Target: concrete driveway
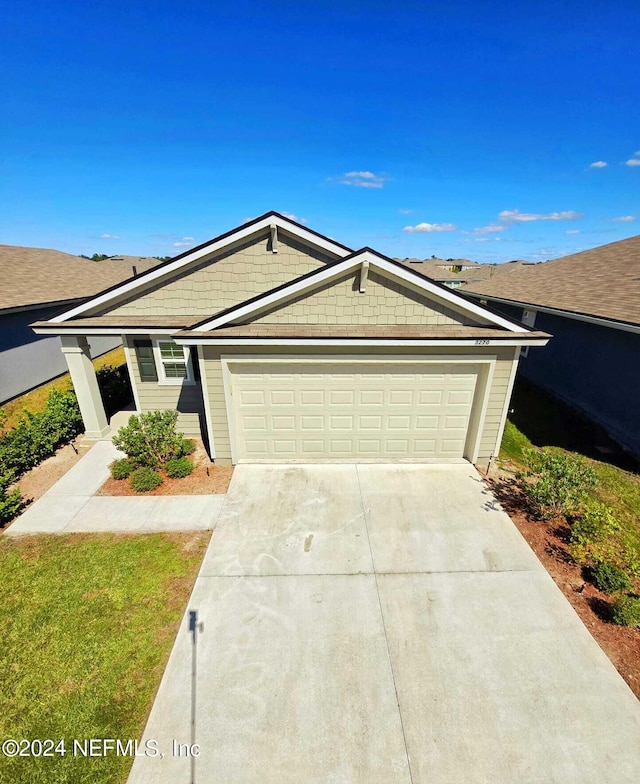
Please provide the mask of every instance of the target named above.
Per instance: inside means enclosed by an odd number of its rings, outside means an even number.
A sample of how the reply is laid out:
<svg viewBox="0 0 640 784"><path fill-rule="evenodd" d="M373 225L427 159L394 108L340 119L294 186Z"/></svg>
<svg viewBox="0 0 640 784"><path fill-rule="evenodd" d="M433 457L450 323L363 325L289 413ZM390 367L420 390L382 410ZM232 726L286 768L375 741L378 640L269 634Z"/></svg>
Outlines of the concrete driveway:
<svg viewBox="0 0 640 784"><path fill-rule="evenodd" d="M470 465L240 465L236 471L190 602L205 626L198 640L196 739L202 750L195 764L196 781L232 784L560 784L640 781L640 705ZM156 740L164 758L136 758L130 779L133 784L189 781L190 759L174 755L173 742L190 743L191 643L185 620L182 625L143 738Z"/></svg>

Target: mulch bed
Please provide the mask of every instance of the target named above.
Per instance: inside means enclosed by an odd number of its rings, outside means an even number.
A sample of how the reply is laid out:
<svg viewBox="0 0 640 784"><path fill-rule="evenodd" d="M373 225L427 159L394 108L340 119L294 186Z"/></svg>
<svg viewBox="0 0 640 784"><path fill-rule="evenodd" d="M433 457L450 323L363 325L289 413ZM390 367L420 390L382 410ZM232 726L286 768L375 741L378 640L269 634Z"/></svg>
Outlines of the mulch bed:
<svg viewBox="0 0 640 784"><path fill-rule="evenodd" d="M512 473L504 469L495 469L486 480L489 486L548 572L569 601L587 628L635 694L640 700L640 629L633 629L616 625L609 620L608 613L610 598L584 579L581 567L573 562L569 552L568 541L569 529L565 522L540 521L532 513Z"/></svg>
<svg viewBox="0 0 640 784"><path fill-rule="evenodd" d="M233 472L233 465L216 465L210 461L201 441L193 439L196 443L197 447L195 452L189 456L195 465L194 471L189 476L182 478L170 478L161 468L159 472L164 478L163 484L154 490L143 493L138 493L131 488L128 479L122 480L115 480L110 477L100 489L96 495L109 496L148 496L226 494Z"/></svg>

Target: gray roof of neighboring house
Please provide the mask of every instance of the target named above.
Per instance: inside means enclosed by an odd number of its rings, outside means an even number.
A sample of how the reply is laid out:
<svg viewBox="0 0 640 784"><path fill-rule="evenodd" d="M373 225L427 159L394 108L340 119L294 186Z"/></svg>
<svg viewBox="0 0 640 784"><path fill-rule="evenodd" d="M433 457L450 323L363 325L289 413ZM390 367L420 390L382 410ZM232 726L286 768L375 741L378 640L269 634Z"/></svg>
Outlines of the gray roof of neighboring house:
<svg viewBox="0 0 640 784"><path fill-rule="evenodd" d="M138 275L161 263L156 259L134 256L116 257L124 260L109 259L102 261L94 261L55 250L5 245L0 245L0 310L63 302L89 297L107 288L133 277L133 265Z"/></svg>
<svg viewBox="0 0 640 784"><path fill-rule="evenodd" d="M531 265L522 265L511 273L464 286L465 292L573 313L577 315L587 315L640 326L640 235L543 263Z"/></svg>

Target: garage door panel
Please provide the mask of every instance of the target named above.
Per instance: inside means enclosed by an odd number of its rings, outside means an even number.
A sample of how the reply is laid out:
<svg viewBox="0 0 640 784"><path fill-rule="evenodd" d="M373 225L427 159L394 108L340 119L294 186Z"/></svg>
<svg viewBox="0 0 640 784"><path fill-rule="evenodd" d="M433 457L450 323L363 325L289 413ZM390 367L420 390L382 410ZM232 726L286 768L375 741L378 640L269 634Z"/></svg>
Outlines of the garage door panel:
<svg viewBox="0 0 640 784"><path fill-rule="evenodd" d="M359 458L377 459L410 457L423 458L463 456L477 376L469 371L469 365L389 364L382 373L379 365L355 364L342 368L335 363L320 363L316 365L296 368L294 364L258 364L264 372L255 372L256 365L230 364L233 412L237 459L274 459Z"/></svg>

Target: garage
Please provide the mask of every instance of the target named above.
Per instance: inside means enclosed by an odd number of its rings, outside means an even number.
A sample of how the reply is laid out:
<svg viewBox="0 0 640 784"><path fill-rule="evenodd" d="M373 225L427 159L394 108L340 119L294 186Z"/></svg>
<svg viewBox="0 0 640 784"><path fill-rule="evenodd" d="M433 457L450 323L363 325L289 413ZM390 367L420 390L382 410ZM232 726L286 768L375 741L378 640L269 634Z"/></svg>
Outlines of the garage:
<svg viewBox="0 0 640 784"><path fill-rule="evenodd" d="M461 458L465 456L479 374L479 365L454 362L414 362L398 363L343 360L319 362L228 362L227 387L233 435L237 460L402 459Z"/></svg>

